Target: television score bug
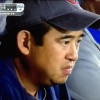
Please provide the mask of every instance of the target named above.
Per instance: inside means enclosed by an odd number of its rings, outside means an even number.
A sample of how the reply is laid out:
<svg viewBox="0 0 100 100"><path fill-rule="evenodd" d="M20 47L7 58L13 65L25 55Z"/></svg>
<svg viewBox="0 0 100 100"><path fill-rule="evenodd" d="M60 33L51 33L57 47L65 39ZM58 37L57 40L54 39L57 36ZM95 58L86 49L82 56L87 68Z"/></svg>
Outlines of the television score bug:
<svg viewBox="0 0 100 100"><path fill-rule="evenodd" d="M22 3L0 3L0 15L3 14L1 15L13 16L11 15L16 16L21 16L24 12L24 4Z"/></svg>

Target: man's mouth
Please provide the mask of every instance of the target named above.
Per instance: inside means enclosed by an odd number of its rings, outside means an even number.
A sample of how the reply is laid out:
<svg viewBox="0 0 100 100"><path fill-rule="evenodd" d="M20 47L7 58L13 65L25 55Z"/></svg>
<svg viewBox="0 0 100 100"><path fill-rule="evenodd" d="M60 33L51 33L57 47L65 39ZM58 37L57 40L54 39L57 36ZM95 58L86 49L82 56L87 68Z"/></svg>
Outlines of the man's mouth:
<svg viewBox="0 0 100 100"><path fill-rule="evenodd" d="M67 66L63 68L62 67L63 74L67 76L71 74L72 72L73 67L71 66Z"/></svg>

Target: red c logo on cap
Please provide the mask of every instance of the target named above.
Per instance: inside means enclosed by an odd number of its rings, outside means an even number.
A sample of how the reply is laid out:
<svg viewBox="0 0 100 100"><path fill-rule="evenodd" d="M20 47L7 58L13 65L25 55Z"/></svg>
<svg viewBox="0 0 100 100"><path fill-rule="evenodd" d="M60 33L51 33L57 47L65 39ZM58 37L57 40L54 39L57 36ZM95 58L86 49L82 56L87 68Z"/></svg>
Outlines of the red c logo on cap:
<svg viewBox="0 0 100 100"><path fill-rule="evenodd" d="M76 4L77 3L76 0L65 0L68 2L72 4Z"/></svg>

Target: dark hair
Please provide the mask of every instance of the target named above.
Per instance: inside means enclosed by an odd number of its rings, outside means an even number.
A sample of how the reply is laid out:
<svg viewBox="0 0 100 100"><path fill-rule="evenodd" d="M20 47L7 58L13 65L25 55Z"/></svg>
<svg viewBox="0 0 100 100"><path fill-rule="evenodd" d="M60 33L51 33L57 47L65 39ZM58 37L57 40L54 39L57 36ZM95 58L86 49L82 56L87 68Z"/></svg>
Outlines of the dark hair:
<svg viewBox="0 0 100 100"><path fill-rule="evenodd" d="M7 19L7 23L6 27L7 33L9 38L16 37L18 32L22 30L26 30L30 32L33 37L34 35L34 39L37 45L41 45L42 44L42 40L41 42L42 38L45 34L46 33L49 31L50 27L50 25L49 24L45 22L38 24L35 25L29 22L24 22L23 20L25 19L18 20L21 18L19 17L8 17Z"/></svg>
<svg viewBox="0 0 100 100"><path fill-rule="evenodd" d="M20 15L19 17L7 17L7 21L6 28L7 33L3 36L2 36L0 40L1 40L1 44L2 43L0 47L0 56L3 57L7 57L11 56L12 57L16 57L18 53L19 49L18 51L17 42L16 36L17 38L17 33L22 30L28 30L34 38L36 45L37 45L41 46L43 42L43 36L49 31L50 27L50 25L45 22L35 25L33 25L29 22L27 23L23 23L23 25L19 24L22 23L23 20L17 21L20 19Z"/></svg>

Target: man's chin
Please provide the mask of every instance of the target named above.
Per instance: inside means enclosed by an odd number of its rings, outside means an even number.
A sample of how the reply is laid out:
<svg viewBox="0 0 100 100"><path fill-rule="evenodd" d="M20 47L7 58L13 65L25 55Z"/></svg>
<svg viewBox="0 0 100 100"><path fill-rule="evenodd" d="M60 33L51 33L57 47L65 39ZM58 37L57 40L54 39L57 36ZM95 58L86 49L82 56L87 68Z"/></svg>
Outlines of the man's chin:
<svg viewBox="0 0 100 100"><path fill-rule="evenodd" d="M66 82L68 78L69 77L64 77L66 78L60 78L62 79L59 78L51 80L50 80L47 82L41 85L44 87L47 87L56 85L60 85L66 83ZM58 81L58 79L59 79L59 80Z"/></svg>
<svg viewBox="0 0 100 100"><path fill-rule="evenodd" d="M67 78L63 80L53 81L51 85L49 86L56 85L60 85L66 83L67 79Z"/></svg>

